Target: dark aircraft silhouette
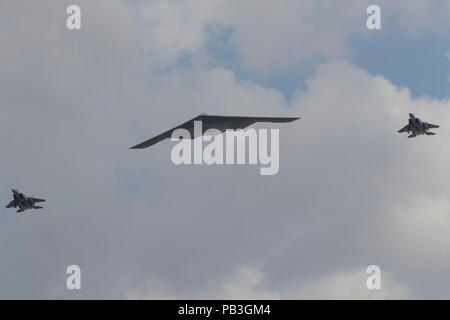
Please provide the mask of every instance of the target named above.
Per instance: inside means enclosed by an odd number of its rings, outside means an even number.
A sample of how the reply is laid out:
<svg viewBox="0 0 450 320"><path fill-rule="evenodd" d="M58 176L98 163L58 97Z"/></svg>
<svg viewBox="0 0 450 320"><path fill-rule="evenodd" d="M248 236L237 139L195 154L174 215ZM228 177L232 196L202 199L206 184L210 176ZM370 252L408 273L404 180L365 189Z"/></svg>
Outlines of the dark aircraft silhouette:
<svg viewBox="0 0 450 320"><path fill-rule="evenodd" d="M260 122L285 123L297 120L300 117L253 117L231 116L219 116L202 114L180 125L165 132L139 144L130 148L131 149L142 149L153 145L165 139L170 138L173 132L177 129L184 129L188 130L193 138L197 138L194 135L194 121L202 121L202 134L209 129L218 129L221 133L227 129L243 129L255 123Z"/></svg>
<svg viewBox="0 0 450 320"><path fill-rule="evenodd" d="M18 191L14 189L12 189L13 197L15 198L5 207L8 208L18 208L20 209L15 212L19 213L24 211L28 209L41 209L44 207L36 206L35 207L35 203L39 202L43 202L46 200L31 197L27 197L23 194Z"/></svg>
<svg viewBox="0 0 450 320"><path fill-rule="evenodd" d="M408 138L412 138L417 136L418 135L435 135L435 133L429 131L429 129L434 128L439 128L439 125L430 124L430 123L423 122L418 118L417 118L413 115L415 114L409 113L409 117L408 124L398 131L399 133L406 132L410 133L412 134L408 136Z"/></svg>

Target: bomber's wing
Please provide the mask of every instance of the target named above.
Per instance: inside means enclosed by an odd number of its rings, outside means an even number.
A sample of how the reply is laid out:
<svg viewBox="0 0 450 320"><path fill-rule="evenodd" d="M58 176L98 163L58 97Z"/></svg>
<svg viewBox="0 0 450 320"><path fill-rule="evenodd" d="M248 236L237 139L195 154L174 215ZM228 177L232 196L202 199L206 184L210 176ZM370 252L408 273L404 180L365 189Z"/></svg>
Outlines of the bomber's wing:
<svg viewBox="0 0 450 320"><path fill-rule="evenodd" d="M439 125L438 125L427 123L428 128L439 128Z"/></svg>
<svg viewBox="0 0 450 320"><path fill-rule="evenodd" d="M152 138L141 143L130 148L131 149L141 149L146 148L155 144L161 141L171 137L173 131L174 131L179 128L183 128L183 124L179 126L174 128L167 131Z"/></svg>
<svg viewBox="0 0 450 320"><path fill-rule="evenodd" d="M45 199L41 199L32 197L29 198L31 199L35 202L45 202L46 200Z"/></svg>
<svg viewBox="0 0 450 320"><path fill-rule="evenodd" d="M408 131L408 125L407 125L403 127L403 128L397 131L400 133L402 133Z"/></svg>
<svg viewBox="0 0 450 320"><path fill-rule="evenodd" d="M202 114L180 125L161 134L139 144L130 149L141 149L146 148L170 137L174 130L183 128L190 132L191 137L196 138L194 131L194 121L202 121L202 135L207 130L212 128L217 129L221 132L225 131L227 129L243 129L257 122L287 123L299 119L299 117L252 117L230 116L218 116Z"/></svg>

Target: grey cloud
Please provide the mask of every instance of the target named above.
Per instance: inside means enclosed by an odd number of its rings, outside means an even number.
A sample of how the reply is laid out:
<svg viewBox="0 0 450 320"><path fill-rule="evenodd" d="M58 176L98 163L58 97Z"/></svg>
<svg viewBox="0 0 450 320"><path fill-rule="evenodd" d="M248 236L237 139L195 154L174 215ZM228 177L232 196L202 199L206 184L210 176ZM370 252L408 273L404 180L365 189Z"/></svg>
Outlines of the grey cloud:
<svg viewBox="0 0 450 320"><path fill-rule="evenodd" d="M232 71L221 68L208 69L204 64L164 70L170 62L151 58L153 54L142 50L142 35L136 31L141 27L132 10L115 2L80 2L86 19L79 34L64 29L65 3L42 2L32 11L27 2L8 2L8 10L0 10L1 38L6 40L6 50L1 51L0 120L0 143L2 151L1 195L7 202L10 186L48 198L45 211L32 215L17 215L0 208L0 298L108 298L146 297L156 292L165 297L196 297L212 292L221 297L235 294L302 295L302 289L338 274L350 275L361 266L376 263L390 272L393 283L408 288L412 296L448 297L445 279L448 243L444 234L433 234L435 228L447 231L449 204L444 199L448 172L444 142L450 118L441 116L449 106L448 100L412 100L407 89L397 88L381 77L371 75L345 61L330 62L320 66L305 91L299 91L289 103L279 91L247 81L237 81ZM127 149L135 143L200 112L233 114L302 115L302 120L280 129L280 173L270 178L260 176L255 166L174 166L170 161L170 141L141 152ZM425 118L438 119L442 127L435 138L410 141L395 132L403 123L408 111L418 112ZM70 264L79 264L82 270L82 292L65 290L65 269ZM234 286L243 269L260 275L256 289ZM418 207L437 212L427 221L409 199L421 196ZM410 250L408 243L416 234L418 250ZM420 180L424 188L411 188ZM20 16L13 22L5 16Z"/></svg>

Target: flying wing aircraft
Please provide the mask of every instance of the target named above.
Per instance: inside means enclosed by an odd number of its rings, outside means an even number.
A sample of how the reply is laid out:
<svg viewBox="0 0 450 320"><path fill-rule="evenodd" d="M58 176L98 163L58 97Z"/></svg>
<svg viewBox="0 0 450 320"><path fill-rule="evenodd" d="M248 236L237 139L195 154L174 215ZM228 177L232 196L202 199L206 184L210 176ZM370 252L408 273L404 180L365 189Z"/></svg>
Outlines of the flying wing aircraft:
<svg viewBox="0 0 450 320"><path fill-rule="evenodd" d="M43 199L36 198L32 197L28 197L18 191L14 189L12 189L13 197L15 198L5 207L8 208L20 208L15 212L19 213L29 209L41 209L44 207L34 205L39 202L45 202L45 200Z"/></svg>
<svg viewBox="0 0 450 320"><path fill-rule="evenodd" d="M202 121L202 134L209 129L218 129L221 133L227 129L243 129L255 123L260 122L283 123L292 122L300 118L298 117L254 117L232 116L222 116L202 114L178 126L156 136L137 145L130 148L131 149L142 149L153 145L163 140L171 137L174 130L183 128L190 132L192 138L196 138L194 130L194 121Z"/></svg>
<svg viewBox="0 0 450 320"><path fill-rule="evenodd" d="M410 113L409 114L408 124L398 131L400 133L406 132L411 133L408 137L408 138L412 138L417 136L418 135L435 135L435 133L429 131L429 129L435 128L439 128L439 125L431 124L426 122L422 122L420 119L415 117L414 114Z"/></svg>

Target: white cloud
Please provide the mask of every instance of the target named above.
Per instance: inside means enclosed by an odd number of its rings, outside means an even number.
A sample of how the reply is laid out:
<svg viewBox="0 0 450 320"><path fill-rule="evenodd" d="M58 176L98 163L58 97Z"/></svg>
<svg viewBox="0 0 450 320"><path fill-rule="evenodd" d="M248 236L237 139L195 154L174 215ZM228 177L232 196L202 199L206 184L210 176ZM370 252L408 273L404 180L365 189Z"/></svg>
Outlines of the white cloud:
<svg viewBox="0 0 450 320"><path fill-rule="evenodd" d="M382 228L386 236L379 240L381 245L390 245L393 249L386 253L390 255L392 254L391 259L403 264L405 268L418 270L418 271L435 273L444 272L450 264L448 257L450 237L450 203L447 198L442 195L435 195L425 188L425 190L408 198L402 198L398 201L394 201L391 208L385 217L385 221ZM433 183L429 180L425 179L423 183Z"/></svg>
<svg viewBox="0 0 450 320"><path fill-rule="evenodd" d="M0 102L5 117L0 117L0 144L2 148L1 191L8 199L10 186L48 198L43 215L17 216L3 208L0 227L0 267L1 297L70 297L68 292L51 293L65 283L64 271L68 264L80 264L86 283L82 293L86 298L135 297L139 298L206 297L283 297L297 296L368 297L360 287L359 266L376 263L387 268L387 290L380 297L401 297L421 293L427 296L449 297L445 265L449 263L448 218L447 183L450 179L448 140L450 133L449 100L412 99L407 88L399 88L380 76L374 76L344 60L321 64L305 90L299 90L289 103L280 92L248 81L238 81L233 71L222 68L209 69L200 63L160 73L149 71L171 65L186 51L204 54L205 42L204 26L211 23L234 27L233 41L247 69L262 73L288 65L293 60L324 54L329 58L345 56L348 31L343 16L323 23L336 27L336 43L323 30L317 39L311 36L321 26L310 2L305 2L305 11L297 12L303 19L291 30L287 28L295 21L295 2L280 3L279 12L268 2L261 4L261 11L252 13L252 7L234 2L202 6L196 2L154 2L142 16L152 22L147 38L136 38L137 23L131 12L109 2L82 3L83 17L96 16L82 25L90 32L72 33L54 26L65 24L58 14L66 8L49 3L25 15L28 4L20 3L0 15L6 50L1 51ZM127 147L201 112L224 114L300 115L303 119L280 128L280 174L264 180L253 167L174 167L170 161L169 140L143 152L130 151ZM425 120L441 124L436 136L411 139L397 133L411 111ZM151 57L140 55L142 45ZM251 20L239 17L241 9ZM8 19L12 12L22 19ZM241 266L265 265L263 269ZM134 285L150 278L144 286ZM289 41L278 40L284 34ZM15 38L6 36L15 31Z"/></svg>
<svg viewBox="0 0 450 320"><path fill-rule="evenodd" d="M285 0L276 2L266 1L245 2L239 1L216 1L179 1L175 2L155 1L140 5L139 16L144 24L149 26L141 35L145 44L145 50L158 65L167 66L175 63L184 54L190 54L195 63L196 59L210 61L206 51L207 42L210 36L208 30L229 28L232 32L230 41L236 51L240 63L244 69L257 74L266 74L275 69L288 69L297 68L304 65L306 61L347 56L349 51L346 42L354 23L359 20L357 10L365 12L361 2L356 2L353 6L345 7L333 3L321 4L311 0L297 1Z"/></svg>
<svg viewBox="0 0 450 320"><path fill-rule="evenodd" d="M280 294L272 292L264 288L261 284L263 277L263 273L256 268L250 267L242 267L232 279L227 279L222 282L217 292L210 295L204 295L204 298L215 296L219 299L255 299L259 300L270 299L280 299Z"/></svg>
<svg viewBox="0 0 450 320"><path fill-rule="evenodd" d="M296 294L291 296L294 299L407 299L409 296L409 290L407 286L397 283L389 272L381 270L381 286L380 290L369 290L366 285L366 281L368 276L365 272L364 267L357 270L349 272L337 272L315 281L307 282Z"/></svg>
<svg viewBox="0 0 450 320"><path fill-rule="evenodd" d="M264 275L262 271L255 267L246 266L240 268L233 276L223 279L207 291L190 295L189 299L247 299L251 300L280 299L405 299L409 297L409 289L404 285L397 283L389 272L382 270L381 277L381 290L369 290L366 286L367 275L363 267L349 272L338 272L324 276L317 280L309 281L304 284L295 286L291 283L283 292L276 292L264 286ZM186 297L158 289L158 285L147 285L136 289L136 288L126 292L124 296L128 299L185 299Z"/></svg>
<svg viewBox="0 0 450 320"><path fill-rule="evenodd" d="M225 297L239 299L252 299L252 297L259 297L262 299L275 299L278 297L270 293L261 292L257 287L262 277L261 272L255 268L247 267L242 267L233 277L228 278L218 285L213 288L210 288L208 292L195 293L191 292L189 294L189 299L228 299ZM141 285L135 288L127 290L125 293L125 299L182 299L182 296L178 295L174 292L167 289L161 289L157 282L158 281L147 281L145 285Z"/></svg>
<svg viewBox="0 0 450 320"><path fill-rule="evenodd" d="M312 0L248 1L231 0L197 1L181 1L171 2L161 0L141 3L138 10L141 23L148 26L141 34L146 51L156 66L167 66L175 64L185 54L189 54L194 63L202 64L211 62L212 57L207 54L207 43L211 36L207 30L231 29L230 43L235 51L239 66L244 70L257 75L267 76L275 72L294 70L329 59L347 58L351 56L350 40L352 36L365 35L374 35L366 29L366 9L372 2L368 0L362 1L349 1L343 4L330 1L320 2ZM425 1L421 0L404 0L395 2L387 1L380 4L382 12L382 23L384 31L405 30L412 35L431 33L445 35L449 25L446 13L450 5L446 0Z"/></svg>
<svg viewBox="0 0 450 320"><path fill-rule="evenodd" d="M257 268L246 266L240 268L233 276L225 278L219 283L216 282L214 286L206 291L198 293L192 292L188 294L191 299L276 299L280 299L280 294L272 292L263 287L262 283L263 279L263 273ZM125 293L125 297L131 299L183 299L183 295L178 295L174 293L168 293L167 290L163 291L159 290L157 285L146 285L146 286L131 290Z"/></svg>
<svg viewBox="0 0 450 320"><path fill-rule="evenodd" d="M3 185L17 182L27 190L35 190L49 198L45 216L24 228L24 235L43 235L39 241L20 238L4 229L0 236L27 242L40 253L42 266L33 265L33 269L47 268L41 279L51 279L51 288L56 285L53 273L68 260L77 262L93 275L87 281L98 290L87 293L91 297L164 298L181 297L290 297L295 295L319 297L330 291L330 297L367 296L355 286L360 276L354 274L355 266L376 262L401 275L401 282L417 288L427 275L426 266L439 266L449 262L440 250L448 250L448 242L436 235L421 244L420 250L408 249L409 241L398 239L405 227L412 230L405 239L414 240L414 232L423 227L420 209L415 220L406 213L415 208L437 208L438 215L426 222L427 231L419 239L436 230L446 233L445 202L438 206L432 203L446 194L442 184L450 175L443 138L450 134L450 117L443 116L450 105L447 100L411 99L408 90L395 87L382 77L370 75L346 61L323 64L308 84L308 89L297 93L289 105L279 91L237 80L231 71L221 68L190 73L167 73L155 87L146 91L136 83L140 95L133 90L122 100L115 101L100 91L91 102L85 98L86 106L70 100L61 113L50 99L49 108L27 109L30 105L4 100L10 118L23 119L21 131L7 118L1 123L4 151L3 164L9 173L2 176ZM126 147L200 112L235 114L296 114L303 117L297 123L281 127L280 174L263 182L255 170L248 167L173 167L169 159L170 141L143 152L128 151ZM421 137L411 140L395 132L404 124L409 111L442 125L435 137ZM224 276L243 263L250 265L256 260L268 265L264 275L257 269L243 269L230 277ZM404 296L396 281L392 281L392 289L380 297ZM136 195L123 195L129 183L139 186ZM148 278L152 279L144 288L129 285ZM416 205L408 199L433 193ZM151 103L148 107L138 104L135 98ZM29 148L16 148L29 140ZM61 256L54 257L53 250L62 250ZM121 101L131 101L123 109ZM43 253L33 243L48 250ZM35 136L39 136L39 143L33 143ZM395 245L382 239L394 240Z"/></svg>

